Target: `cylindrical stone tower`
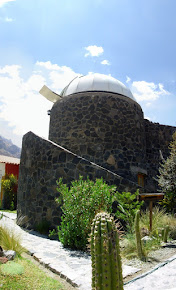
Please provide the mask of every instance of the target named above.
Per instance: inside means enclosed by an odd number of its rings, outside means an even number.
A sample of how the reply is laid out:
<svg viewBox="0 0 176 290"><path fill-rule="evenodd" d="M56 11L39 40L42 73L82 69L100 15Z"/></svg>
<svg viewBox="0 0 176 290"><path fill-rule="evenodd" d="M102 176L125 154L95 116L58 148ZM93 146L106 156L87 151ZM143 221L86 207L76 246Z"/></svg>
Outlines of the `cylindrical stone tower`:
<svg viewBox="0 0 176 290"><path fill-rule="evenodd" d="M51 110L50 117L50 122L49 139L56 143L77 154L126 178L136 182L138 173L145 172L145 150L146 152L145 140L144 119L142 110L140 106L135 100L131 92L122 83L111 77L98 74L85 76L76 78L64 89L61 95L62 98L55 102Z"/></svg>

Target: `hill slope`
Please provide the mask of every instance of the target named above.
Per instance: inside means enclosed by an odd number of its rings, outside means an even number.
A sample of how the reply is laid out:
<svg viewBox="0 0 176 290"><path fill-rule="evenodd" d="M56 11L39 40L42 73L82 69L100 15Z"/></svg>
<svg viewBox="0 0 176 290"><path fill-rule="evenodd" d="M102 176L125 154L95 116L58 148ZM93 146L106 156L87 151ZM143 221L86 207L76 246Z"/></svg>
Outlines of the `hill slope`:
<svg viewBox="0 0 176 290"><path fill-rule="evenodd" d="M20 158L21 150L18 146L14 145L11 140L9 140L1 136L0 137L0 155L3 155L13 157Z"/></svg>

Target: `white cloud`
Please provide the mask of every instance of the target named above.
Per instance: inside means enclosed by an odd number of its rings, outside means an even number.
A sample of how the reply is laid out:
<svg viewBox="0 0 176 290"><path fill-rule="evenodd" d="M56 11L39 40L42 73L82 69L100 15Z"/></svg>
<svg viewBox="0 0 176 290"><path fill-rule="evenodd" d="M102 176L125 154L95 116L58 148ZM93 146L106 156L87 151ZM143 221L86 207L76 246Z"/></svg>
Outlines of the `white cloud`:
<svg viewBox="0 0 176 290"><path fill-rule="evenodd" d="M93 45L91 46L86 47L84 48L88 51L85 55L85 57L90 56L95 57L95 56L97 57L101 55L101 53L102 55L104 51L103 47L99 47L95 45Z"/></svg>
<svg viewBox="0 0 176 290"><path fill-rule="evenodd" d="M127 76L126 77L126 83L129 83L131 80L131 78Z"/></svg>
<svg viewBox="0 0 176 290"><path fill-rule="evenodd" d="M149 101L153 101L157 100L160 96L169 94L170 93L165 90L164 89L163 84L161 84L159 83L158 85L152 82L140 81L136 81L132 83L131 90L133 94L137 101L146 101L150 103Z"/></svg>
<svg viewBox="0 0 176 290"><path fill-rule="evenodd" d="M57 93L60 93L63 88L74 78L80 75L67 66L59 66L48 61L46 62L38 62L34 65L34 69L26 80L24 78L22 72L22 67L18 65L7 65L0 68L0 118L4 124L7 121L8 125L7 131L9 135L9 128L11 128L11 132L13 132L14 136L21 136L29 131L32 131L37 134L46 138L48 137L49 122L49 118L46 111L52 107L52 103L39 94L39 91L45 83L50 88ZM153 83L148 83L144 81L131 82L131 89L137 101L145 101L145 107L149 107L153 101L159 98L160 96L169 94L164 88L163 84L160 83L157 85ZM146 115L150 115L147 111Z"/></svg>
<svg viewBox="0 0 176 290"><path fill-rule="evenodd" d="M57 64L53 64L49 61L45 62L37 62L36 65L42 69L42 67L46 69L47 72L48 70L48 77L51 83L50 87L58 93L60 93L63 88L72 80L76 77L81 75L79 74L74 72L70 67L64 66L58 66Z"/></svg>
<svg viewBox="0 0 176 290"><path fill-rule="evenodd" d="M45 62L41 62L37 61L36 64L37 65L45 68L49 70L60 70L60 68L57 64L53 64L49 61Z"/></svg>
<svg viewBox="0 0 176 290"><path fill-rule="evenodd" d="M4 6L5 4L9 2L13 2L17 0L0 0L0 8Z"/></svg>
<svg viewBox="0 0 176 290"><path fill-rule="evenodd" d="M12 22L14 20L12 18L6 17L5 20L5 22Z"/></svg>
<svg viewBox="0 0 176 290"><path fill-rule="evenodd" d="M144 116L144 118L150 121L151 121L151 118L147 116Z"/></svg>
<svg viewBox="0 0 176 290"><path fill-rule="evenodd" d="M152 104L153 103L149 102L145 104L147 106L145 107L150 107Z"/></svg>
<svg viewBox="0 0 176 290"><path fill-rule="evenodd" d="M106 65L110 65L110 62L108 60L104 60L100 62L102 63L100 64Z"/></svg>
<svg viewBox="0 0 176 290"><path fill-rule="evenodd" d="M0 67L0 117L2 121L6 121L14 134L21 136L29 131L32 131L37 134L46 138L48 137L49 119L47 112L52 106L52 103L39 94L39 91L44 84L51 88L60 92L72 79L78 75L71 68L64 66L61 67L50 62L37 62L34 67L34 70L26 81L22 76L22 67L15 65Z"/></svg>

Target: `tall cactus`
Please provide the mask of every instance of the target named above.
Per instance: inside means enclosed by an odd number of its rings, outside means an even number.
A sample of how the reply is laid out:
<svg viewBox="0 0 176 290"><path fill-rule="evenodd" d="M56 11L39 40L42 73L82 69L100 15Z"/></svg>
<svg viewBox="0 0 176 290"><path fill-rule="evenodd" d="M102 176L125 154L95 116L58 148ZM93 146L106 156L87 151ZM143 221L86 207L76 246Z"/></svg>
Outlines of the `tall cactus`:
<svg viewBox="0 0 176 290"><path fill-rule="evenodd" d="M91 235L91 247L92 269L92 289L101 290L123 290L123 286L122 267L119 246L119 239L118 234L115 223L112 218L109 214L105 212L101 212L96 215L94 219L92 224Z"/></svg>
<svg viewBox="0 0 176 290"><path fill-rule="evenodd" d="M135 227L136 243L136 247L138 256L140 260L145 260L145 258L146 260L145 255L143 251L141 238L140 234L139 221L140 214L140 210L137 210L135 217Z"/></svg>
<svg viewBox="0 0 176 290"><path fill-rule="evenodd" d="M162 238L165 243L167 243L169 231L169 226L167 225L168 226L164 226L166 227L162 229Z"/></svg>

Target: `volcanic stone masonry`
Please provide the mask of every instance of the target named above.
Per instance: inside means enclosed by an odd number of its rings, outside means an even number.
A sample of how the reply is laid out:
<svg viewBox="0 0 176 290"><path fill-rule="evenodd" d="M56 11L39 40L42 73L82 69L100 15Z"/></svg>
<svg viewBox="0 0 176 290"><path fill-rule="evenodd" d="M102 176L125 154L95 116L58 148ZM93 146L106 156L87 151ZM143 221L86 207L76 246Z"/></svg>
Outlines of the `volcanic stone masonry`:
<svg viewBox="0 0 176 290"><path fill-rule="evenodd" d="M128 92L123 95L116 92L116 88L125 92L124 86L117 82L114 92L102 91L84 91L70 94L60 97L54 104L50 113L49 141L41 138L30 132L23 137L18 192L18 223L29 228L33 228L38 224L46 220L50 222L52 227L56 226L60 223L61 211L60 207L56 204L55 199L59 194L56 189L56 182L61 176L65 183L69 184L73 179L78 179L80 175L94 180L101 177L108 183L117 185L118 192L129 191L133 192L138 188L144 192L155 192L158 190L156 179L161 158L161 153L165 159L169 153L168 146L176 129L176 127L161 125L144 119L143 112L140 106ZM114 85L116 81L114 79L109 83ZM79 79L84 81L84 77ZM102 81L107 81L104 77ZM86 85L91 82L85 82ZM79 87L79 85L72 87Z"/></svg>
<svg viewBox="0 0 176 290"><path fill-rule="evenodd" d="M28 132L23 138L23 144L21 156L20 170L18 192L18 205L17 214L18 218L17 220L18 224L27 228L34 228L43 221L49 221L52 228L60 224L61 210L54 198L60 196L56 189L57 186L56 181L61 177L63 178L63 182L69 184L73 180L78 179L80 175L86 178L89 176L89 178L94 180L102 177L110 184L116 184L119 191L123 190L128 191L130 190L135 191L139 185L128 180L81 157L50 141L41 138L37 136L33 132Z"/></svg>

